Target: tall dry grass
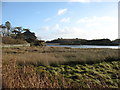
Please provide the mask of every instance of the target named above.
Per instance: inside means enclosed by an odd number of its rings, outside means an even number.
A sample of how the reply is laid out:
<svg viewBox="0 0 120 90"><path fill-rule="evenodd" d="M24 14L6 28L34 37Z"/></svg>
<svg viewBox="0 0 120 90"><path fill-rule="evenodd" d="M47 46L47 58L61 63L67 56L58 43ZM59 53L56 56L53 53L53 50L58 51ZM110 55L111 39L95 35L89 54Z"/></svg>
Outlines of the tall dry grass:
<svg viewBox="0 0 120 90"><path fill-rule="evenodd" d="M37 71L34 66L30 66L18 67L18 65L16 63L16 59L12 59L8 61L8 64L4 64L3 67L2 78L3 76L2 87L3 89L8 88L85 88L83 87L90 88L108 88L108 86L103 82L105 81L100 81L104 83L100 84L98 84L93 82L90 80L86 78L87 79L80 78L82 84L80 84L77 82L72 81L66 78L60 74L56 75L53 74L52 77L48 72L44 71Z"/></svg>
<svg viewBox="0 0 120 90"><path fill-rule="evenodd" d="M60 74L57 75L59 76L53 75L49 75L49 73L43 70L44 71L37 71L35 67L35 65L39 65L40 64L44 65L57 64L61 64L68 63L73 61L86 62L91 61L89 62L103 61L110 57L114 59L118 59L118 50L106 49L73 49L69 48L47 47L41 47L43 48L37 47L23 47L19 48L4 48L3 51L3 73L2 71L3 79L3 88L63 88L82 87L84 86L80 86L79 83L69 81ZM87 80L88 79L84 79L80 81L84 81L84 84L88 87L104 87L104 84L101 85L97 84L99 85L93 84L95 83Z"/></svg>
<svg viewBox="0 0 120 90"><path fill-rule="evenodd" d="M30 66L18 67L16 64L16 59L12 59L8 61L8 64L3 65L3 75L2 73L3 77L2 88L66 88L79 87L79 84L67 81L67 79L66 81L62 75L56 76L55 75L51 76L50 77L49 73L43 71L37 72L36 71L34 67Z"/></svg>
<svg viewBox="0 0 120 90"><path fill-rule="evenodd" d="M78 63L93 63L105 61L117 60L120 59L119 55L118 54L118 50L110 49L81 49L71 48L55 47L41 47L43 48L37 47L25 47L27 48L23 47L24 48L20 47L22 48L11 48L3 49L3 59L4 63L9 59L16 58L18 64L24 65L25 64L39 65L43 64L43 65L60 64L77 62Z"/></svg>

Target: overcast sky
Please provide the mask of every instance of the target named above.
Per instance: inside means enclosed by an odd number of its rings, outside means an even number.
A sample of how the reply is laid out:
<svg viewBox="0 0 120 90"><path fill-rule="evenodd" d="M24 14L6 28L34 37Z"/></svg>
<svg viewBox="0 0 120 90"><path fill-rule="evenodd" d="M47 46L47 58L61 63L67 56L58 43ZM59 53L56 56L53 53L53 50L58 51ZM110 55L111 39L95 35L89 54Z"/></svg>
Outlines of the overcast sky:
<svg viewBox="0 0 120 90"><path fill-rule="evenodd" d="M88 1L82 0L81 1L83 2L15 2L3 2L2 5L2 20L3 18L2 22L5 23L5 21L10 21L13 27L18 26L22 26L22 27L31 29L31 31L35 32L36 35L40 38L44 40L50 40L58 38L73 38L92 39L97 39L108 38L112 40L118 38L118 2L91 2L91 0L85 0ZM80 1L80 0L76 0L76 1ZM101 1L103 0L98 0ZM73 0L69 0L71 1Z"/></svg>

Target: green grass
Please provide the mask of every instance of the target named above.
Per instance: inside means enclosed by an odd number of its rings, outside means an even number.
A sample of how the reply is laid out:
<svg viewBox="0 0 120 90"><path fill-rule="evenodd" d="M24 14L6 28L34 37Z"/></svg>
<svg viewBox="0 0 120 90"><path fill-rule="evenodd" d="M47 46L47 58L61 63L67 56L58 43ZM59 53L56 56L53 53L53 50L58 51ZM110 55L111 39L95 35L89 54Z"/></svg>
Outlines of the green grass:
<svg viewBox="0 0 120 90"><path fill-rule="evenodd" d="M74 65L70 66L72 65L66 65L50 66L40 66L36 67L37 72L38 71L43 71L41 70L48 72L53 75L53 74L57 75L62 74L64 77L76 82L80 84L84 84L82 85L85 89L86 88L86 84L83 82L86 80L90 81L93 85L93 83L96 85L100 85L102 86L104 82L104 87L115 88L120 88L119 84L120 82L120 66L117 65L120 65L120 61L113 61L111 62L104 62L90 65L88 64L80 65L82 64L77 64L73 66Z"/></svg>

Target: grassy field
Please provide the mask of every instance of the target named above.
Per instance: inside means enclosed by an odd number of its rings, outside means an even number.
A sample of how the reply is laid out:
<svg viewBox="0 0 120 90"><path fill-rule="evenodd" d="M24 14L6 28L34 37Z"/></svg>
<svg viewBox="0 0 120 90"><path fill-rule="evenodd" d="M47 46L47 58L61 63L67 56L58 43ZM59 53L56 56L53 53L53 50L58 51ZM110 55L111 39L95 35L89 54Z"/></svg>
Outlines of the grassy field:
<svg viewBox="0 0 120 90"><path fill-rule="evenodd" d="M78 87L83 88L120 88L120 60L118 53L119 51L116 49L82 49L63 47L17 47L15 48L3 48L3 87L6 88L73 88L71 87L76 88Z"/></svg>

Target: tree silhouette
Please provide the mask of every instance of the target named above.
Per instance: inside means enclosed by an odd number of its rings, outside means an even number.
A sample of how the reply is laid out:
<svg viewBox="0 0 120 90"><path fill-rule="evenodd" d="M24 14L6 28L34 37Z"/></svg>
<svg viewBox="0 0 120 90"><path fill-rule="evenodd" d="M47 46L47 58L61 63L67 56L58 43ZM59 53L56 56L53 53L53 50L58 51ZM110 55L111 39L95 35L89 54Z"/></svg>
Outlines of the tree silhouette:
<svg viewBox="0 0 120 90"><path fill-rule="evenodd" d="M35 33L30 32L29 28L28 30L25 30L27 31L23 33L25 38L28 42L32 42L36 40L37 36L36 38Z"/></svg>

